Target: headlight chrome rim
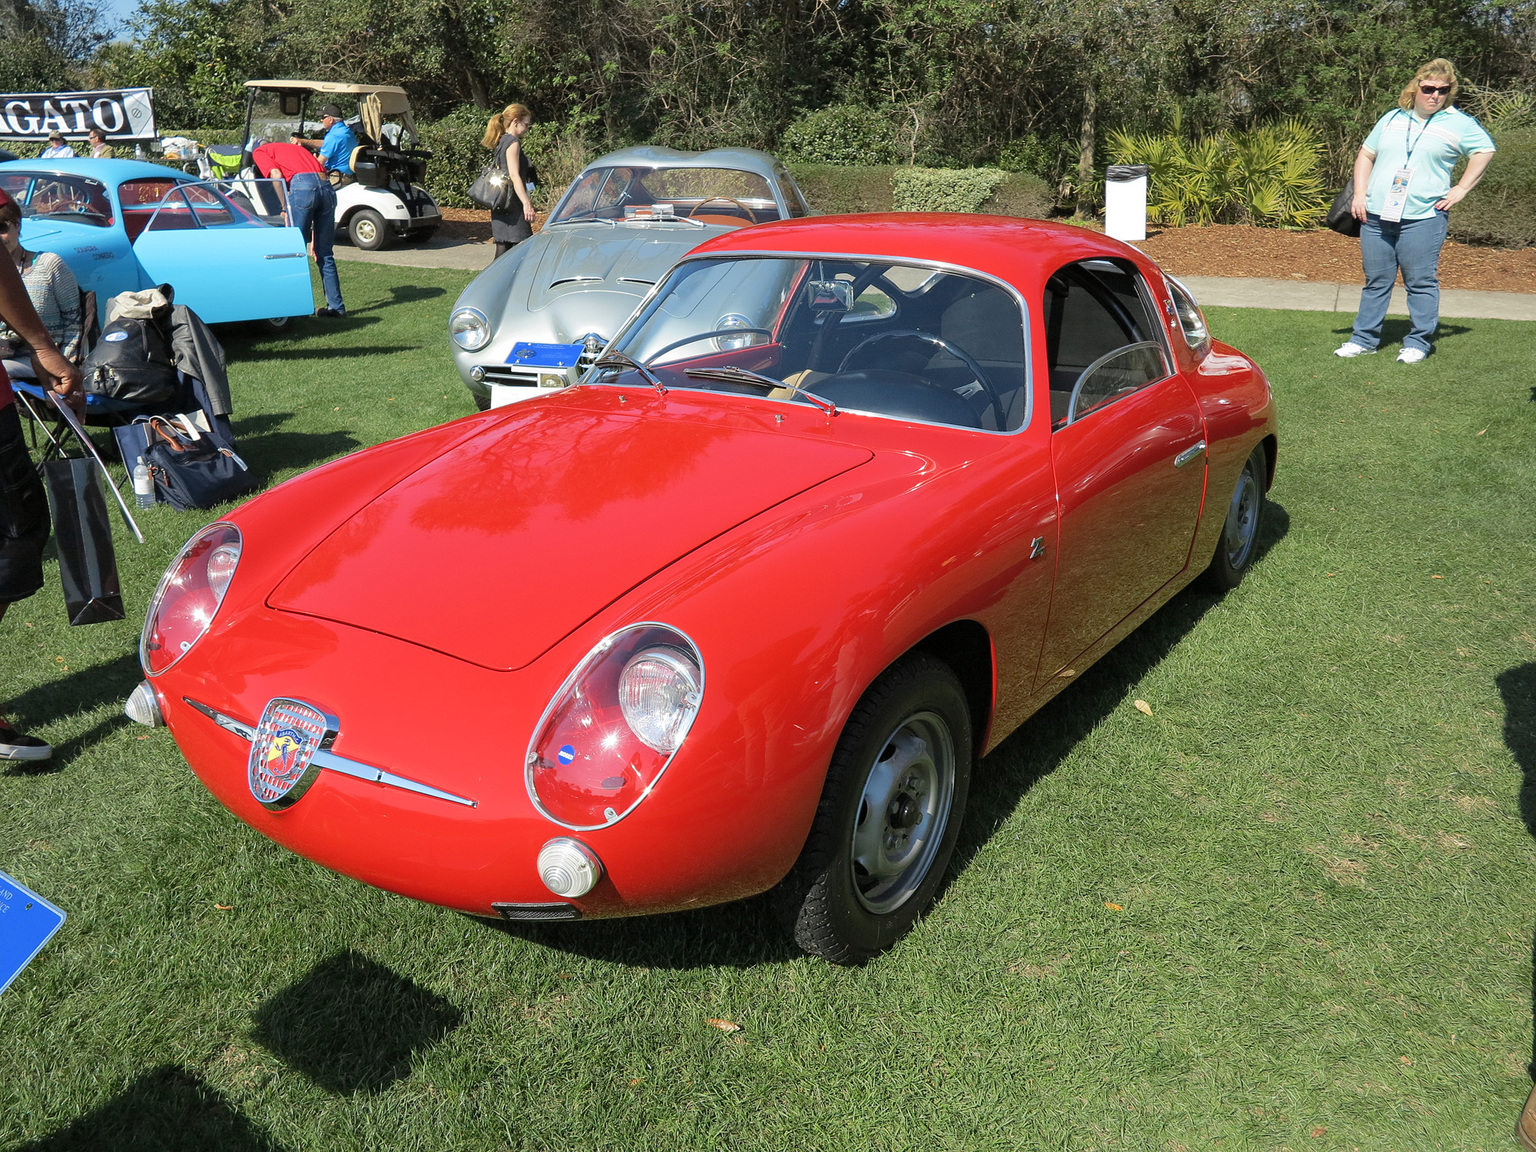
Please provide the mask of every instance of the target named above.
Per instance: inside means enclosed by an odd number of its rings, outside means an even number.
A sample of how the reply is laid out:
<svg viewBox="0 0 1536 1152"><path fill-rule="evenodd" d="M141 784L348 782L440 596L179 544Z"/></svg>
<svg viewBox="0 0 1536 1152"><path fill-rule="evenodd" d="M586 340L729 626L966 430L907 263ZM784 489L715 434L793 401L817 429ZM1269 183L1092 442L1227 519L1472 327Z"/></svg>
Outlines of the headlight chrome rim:
<svg viewBox="0 0 1536 1152"><path fill-rule="evenodd" d="M557 826L576 832L591 832L614 826L636 810L655 789L682 748L702 708L706 690L705 664L698 645L678 627L659 621L641 621L615 630L598 641L576 665L549 700L530 736L524 760L525 789L536 811ZM675 747L670 753L651 748L666 759L639 794L621 811L610 810L605 821L594 823L580 823L564 819L550 811L540 797L535 782L539 743L554 715L567 699L626 636L645 630L657 630L670 634L665 645L658 643L646 645L625 662L626 666L642 654L664 646L673 647L692 661L697 669L697 691L691 714L678 730Z"/></svg>
<svg viewBox="0 0 1536 1152"><path fill-rule="evenodd" d="M491 327L488 319L483 311L473 307L463 307L455 310L449 320L449 335L458 348L467 352L478 352L488 345L492 337Z"/></svg>

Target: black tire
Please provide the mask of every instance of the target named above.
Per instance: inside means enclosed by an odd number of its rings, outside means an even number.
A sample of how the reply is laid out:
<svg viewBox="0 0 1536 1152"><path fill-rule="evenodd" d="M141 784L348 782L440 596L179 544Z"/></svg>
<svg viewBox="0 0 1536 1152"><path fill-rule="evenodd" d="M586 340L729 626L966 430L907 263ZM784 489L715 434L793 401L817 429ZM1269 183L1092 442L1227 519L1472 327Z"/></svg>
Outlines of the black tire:
<svg viewBox="0 0 1536 1152"><path fill-rule="evenodd" d="M1239 477L1227 506L1223 528L1210 564L1198 579L1199 586L1209 591L1226 592L1239 586L1254 560L1264 512L1267 457L1263 444L1255 447Z"/></svg>
<svg viewBox="0 0 1536 1152"><path fill-rule="evenodd" d="M432 227L411 233L410 238L412 243L425 244L429 242L434 238L438 231L438 227Z"/></svg>
<svg viewBox="0 0 1536 1152"><path fill-rule="evenodd" d="M291 321L291 316L267 318L250 322L252 326L257 332L270 335L286 331Z"/></svg>
<svg viewBox="0 0 1536 1152"><path fill-rule="evenodd" d="M964 691L948 665L920 653L904 658L885 672L864 694L848 719L832 757L819 806L800 858L774 894L779 913L804 951L838 964L862 964L894 945L930 905L952 855L965 808L973 756L970 714Z"/></svg>
<svg viewBox="0 0 1536 1152"><path fill-rule="evenodd" d="M383 218L377 211L366 208L359 208L348 218L347 229L349 237L353 245L362 250L373 251L385 248L389 244L390 232Z"/></svg>

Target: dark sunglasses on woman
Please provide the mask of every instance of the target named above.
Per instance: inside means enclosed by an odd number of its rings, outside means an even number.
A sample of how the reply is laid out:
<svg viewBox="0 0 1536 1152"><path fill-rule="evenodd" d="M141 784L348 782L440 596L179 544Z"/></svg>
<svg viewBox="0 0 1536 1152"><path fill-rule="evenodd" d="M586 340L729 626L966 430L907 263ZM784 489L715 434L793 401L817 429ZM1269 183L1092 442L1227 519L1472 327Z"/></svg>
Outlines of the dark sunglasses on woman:
<svg viewBox="0 0 1536 1152"><path fill-rule="evenodd" d="M1438 86L1427 84L1420 84L1420 92L1426 95L1448 95L1451 91L1451 85Z"/></svg>

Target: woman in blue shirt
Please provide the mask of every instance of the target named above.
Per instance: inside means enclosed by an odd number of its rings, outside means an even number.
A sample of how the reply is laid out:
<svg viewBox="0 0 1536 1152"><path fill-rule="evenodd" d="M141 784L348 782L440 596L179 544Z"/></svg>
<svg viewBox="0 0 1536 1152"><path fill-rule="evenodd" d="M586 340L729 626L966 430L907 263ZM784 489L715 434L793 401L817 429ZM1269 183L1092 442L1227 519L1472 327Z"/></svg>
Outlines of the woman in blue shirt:
<svg viewBox="0 0 1536 1152"><path fill-rule="evenodd" d="M1438 324L1439 299L1438 258L1447 233L1449 208L1460 201L1480 180L1496 148L1492 139L1474 118L1453 107L1458 88L1452 63L1438 58L1420 67L1394 108L1381 117L1359 151L1354 166L1353 216L1361 222L1362 265L1366 280L1351 338L1334 353L1349 358L1377 351L1394 281L1401 268L1412 326L1397 360L1412 365L1428 356ZM1452 170L1464 155L1468 164L1459 181L1451 183Z"/></svg>

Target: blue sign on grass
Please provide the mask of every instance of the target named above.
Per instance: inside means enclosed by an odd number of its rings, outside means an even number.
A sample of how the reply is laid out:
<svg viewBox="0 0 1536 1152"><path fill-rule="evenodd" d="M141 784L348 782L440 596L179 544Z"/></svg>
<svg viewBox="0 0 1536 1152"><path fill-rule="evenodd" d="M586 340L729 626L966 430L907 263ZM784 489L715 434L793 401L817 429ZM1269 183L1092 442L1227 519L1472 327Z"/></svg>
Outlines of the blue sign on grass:
<svg viewBox="0 0 1536 1152"><path fill-rule="evenodd" d="M65 920L64 912L18 883L5 873L0 872L0 993L4 990L43 947Z"/></svg>

